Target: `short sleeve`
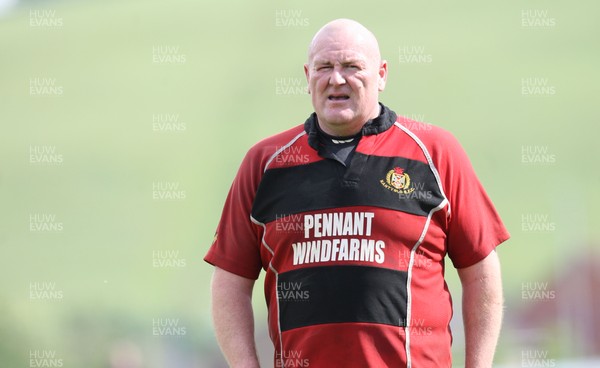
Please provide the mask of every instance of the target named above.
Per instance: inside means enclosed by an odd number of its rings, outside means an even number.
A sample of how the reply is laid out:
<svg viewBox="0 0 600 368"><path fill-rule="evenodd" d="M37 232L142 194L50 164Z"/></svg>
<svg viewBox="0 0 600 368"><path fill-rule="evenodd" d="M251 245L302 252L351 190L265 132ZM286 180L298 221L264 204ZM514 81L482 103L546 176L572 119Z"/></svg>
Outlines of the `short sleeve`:
<svg viewBox="0 0 600 368"><path fill-rule="evenodd" d="M510 237L495 207L478 178L466 153L457 140L447 131L443 141L443 153L438 156L441 162L440 166L440 174L446 196L449 202L449 212L446 243L448 255L456 268L462 268L470 266L480 261L492 252L495 248Z"/></svg>
<svg viewBox="0 0 600 368"><path fill-rule="evenodd" d="M208 263L240 276L251 279L257 279L261 268L260 243L262 235L262 228L252 222L250 215L253 202L260 178L260 164L251 150L244 159L229 191L217 228L214 240L204 259Z"/></svg>

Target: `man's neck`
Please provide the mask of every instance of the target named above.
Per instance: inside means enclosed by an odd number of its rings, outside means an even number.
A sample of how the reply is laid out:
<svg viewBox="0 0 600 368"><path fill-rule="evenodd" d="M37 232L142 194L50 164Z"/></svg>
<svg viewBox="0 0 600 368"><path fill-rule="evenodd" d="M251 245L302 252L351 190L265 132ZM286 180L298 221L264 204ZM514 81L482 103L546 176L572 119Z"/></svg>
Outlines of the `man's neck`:
<svg viewBox="0 0 600 368"><path fill-rule="evenodd" d="M351 137L357 135L362 129L365 124L374 119L378 117L381 113L382 109L380 105L378 104L376 111L370 118L365 119L361 119L357 122L352 122L336 124L328 124L321 121L317 116L318 124L320 130L329 135L335 137Z"/></svg>
<svg viewBox="0 0 600 368"><path fill-rule="evenodd" d="M332 137L338 138L342 138L354 136L359 133L366 122L359 125L354 125L350 127L346 125L332 128L332 127L322 123L321 121L318 121L318 125L320 130L328 135Z"/></svg>

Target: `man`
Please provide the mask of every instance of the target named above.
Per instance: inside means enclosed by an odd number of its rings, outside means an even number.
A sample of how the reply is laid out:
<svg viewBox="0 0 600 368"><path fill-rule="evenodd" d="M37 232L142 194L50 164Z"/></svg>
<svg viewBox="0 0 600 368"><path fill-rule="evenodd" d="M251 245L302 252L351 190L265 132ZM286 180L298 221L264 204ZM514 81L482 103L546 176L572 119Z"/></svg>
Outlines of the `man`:
<svg viewBox="0 0 600 368"><path fill-rule="evenodd" d="M216 266L212 282L213 315L217 339L231 367L259 367L253 336L252 288L261 268L266 271L265 286L270 335L275 347L275 367L451 367L449 322L452 314L451 299L444 278L444 258L447 254L458 270L463 290L463 311L466 342L466 367L490 367L501 324L502 298L499 261L494 248L509 236L458 142L448 133L432 125L414 132L408 129L416 123L400 117L377 100L386 83L387 63L381 59L376 37L363 26L353 20L337 19L320 28L311 43L305 72L315 111L304 124L259 142L248 152L231 187L214 241L204 260Z"/></svg>

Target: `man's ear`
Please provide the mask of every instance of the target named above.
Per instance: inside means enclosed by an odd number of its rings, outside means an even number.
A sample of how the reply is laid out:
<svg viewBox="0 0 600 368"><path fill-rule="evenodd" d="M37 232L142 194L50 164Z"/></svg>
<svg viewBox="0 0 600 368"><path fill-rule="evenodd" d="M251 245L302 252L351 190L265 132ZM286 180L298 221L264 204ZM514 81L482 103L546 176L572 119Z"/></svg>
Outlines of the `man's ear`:
<svg viewBox="0 0 600 368"><path fill-rule="evenodd" d="M379 76L378 81L378 89L379 91L383 91L386 85L388 71L387 66L387 61L382 59L378 73Z"/></svg>
<svg viewBox="0 0 600 368"><path fill-rule="evenodd" d="M310 89L310 85L308 84L309 80L309 66L308 64L304 64L304 71L308 86L307 87L308 94L312 93L311 92Z"/></svg>

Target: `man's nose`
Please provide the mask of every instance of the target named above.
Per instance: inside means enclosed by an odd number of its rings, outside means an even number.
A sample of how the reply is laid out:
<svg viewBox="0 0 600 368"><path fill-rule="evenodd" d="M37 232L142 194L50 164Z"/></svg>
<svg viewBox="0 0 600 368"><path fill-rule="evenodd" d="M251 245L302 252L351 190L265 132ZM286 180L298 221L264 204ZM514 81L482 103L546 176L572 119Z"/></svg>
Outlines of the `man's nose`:
<svg viewBox="0 0 600 368"><path fill-rule="evenodd" d="M332 72L329 80L330 84L335 85L340 85L345 83L346 82L344 77L339 69L335 68L334 68Z"/></svg>

